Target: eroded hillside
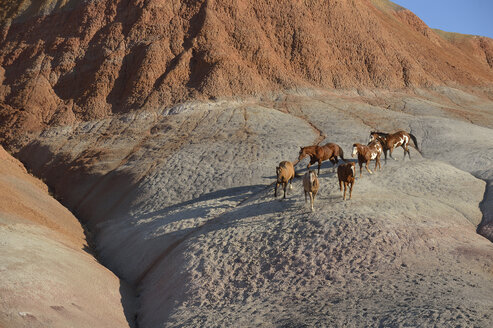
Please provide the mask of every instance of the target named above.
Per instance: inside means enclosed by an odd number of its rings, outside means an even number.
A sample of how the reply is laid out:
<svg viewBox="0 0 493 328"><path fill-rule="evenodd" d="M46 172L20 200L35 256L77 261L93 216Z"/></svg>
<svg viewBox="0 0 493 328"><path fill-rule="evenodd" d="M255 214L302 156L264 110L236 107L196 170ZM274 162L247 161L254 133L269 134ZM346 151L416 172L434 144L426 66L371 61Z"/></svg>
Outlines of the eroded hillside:
<svg viewBox="0 0 493 328"><path fill-rule="evenodd" d="M2 197L0 210L7 264L0 280L8 296L0 322L16 326L85 326L266 326L270 327L317 326L489 326L493 318L493 244L481 235L493 240L493 98L492 39L433 31L412 13L386 0L273 2L232 0L170 1L147 0L41 1L1 2L0 67L0 140L33 174L47 182L53 194L86 226L99 261L119 277L120 281L85 252L82 230L65 209L36 211L55 201L37 189L42 183L20 183L15 170L2 171ZM402 149L394 152L399 161L389 160L380 171L357 178L352 201L343 201L332 166L324 162L320 177L321 189L312 212L305 206L300 179L296 179L286 201L273 198L274 167L282 160L296 160L300 146L329 142L339 143L349 161L353 142L366 143L371 130L394 131L403 129L416 135L422 153L411 149L411 159L402 160ZM307 163L304 159L295 168L303 175ZM0 152L2 164L16 161ZM15 286L32 283L22 290Z"/></svg>
<svg viewBox="0 0 493 328"><path fill-rule="evenodd" d="M0 47L0 71L1 137L7 147L14 147L19 141L15 133L36 130L47 126L69 124L79 120L102 118L112 114L141 109L157 110L185 100L256 94L299 87L343 88L400 88L412 86L420 87L436 85L485 86L493 82L492 55L492 39L482 38L477 45L452 42L429 28L411 12L386 1L323 1L279 3L260 1L219 0L183 1L98 0L77 2L71 1L15 2L5 5Z"/></svg>

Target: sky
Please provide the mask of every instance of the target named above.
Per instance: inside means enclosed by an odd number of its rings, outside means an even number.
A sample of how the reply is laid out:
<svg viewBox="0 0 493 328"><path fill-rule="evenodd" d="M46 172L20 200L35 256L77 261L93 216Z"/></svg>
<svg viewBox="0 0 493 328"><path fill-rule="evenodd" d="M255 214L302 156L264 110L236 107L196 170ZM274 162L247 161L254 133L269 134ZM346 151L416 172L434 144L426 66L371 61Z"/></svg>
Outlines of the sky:
<svg viewBox="0 0 493 328"><path fill-rule="evenodd" d="M493 0L390 0L393 2L408 9L414 13L430 27L440 29L449 32L453 32L485 36L493 38Z"/></svg>

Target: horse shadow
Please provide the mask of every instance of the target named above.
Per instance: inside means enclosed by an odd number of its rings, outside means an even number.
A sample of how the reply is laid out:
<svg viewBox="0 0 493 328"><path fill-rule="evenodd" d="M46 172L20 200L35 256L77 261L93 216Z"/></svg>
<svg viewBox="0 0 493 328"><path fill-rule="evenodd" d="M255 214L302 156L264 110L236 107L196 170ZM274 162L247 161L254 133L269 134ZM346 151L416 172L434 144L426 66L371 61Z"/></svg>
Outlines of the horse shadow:
<svg viewBox="0 0 493 328"><path fill-rule="evenodd" d="M250 186L244 186L236 187L214 191L189 200L162 208L158 210L136 215L139 225L148 223L158 225L174 223L179 221L201 217L207 217L212 210L218 210L230 208L232 204L237 204L266 188L266 185L254 185ZM218 204L209 204L208 201L218 200Z"/></svg>
<svg viewBox="0 0 493 328"><path fill-rule="evenodd" d="M246 225L250 226L263 223L266 216L277 214L287 211L297 210L299 207L300 199L292 194L283 199L282 196L274 197L273 192L271 189L272 185L264 186L264 190L253 198L257 198L253 200L246 199L245 203L241 203L234 207L221 213L217 216L211 218L198 227L188 228L180 230L179 235L188 238L193 237L197 237L202 234L207 234L216 231L222 230L234 226ZM175 232L162 234L158 237L174 239ZM227 190L223 190L225 193Z"/></svg>
<svg viewBox="0 0 493 328"><path fill-rule="evenodd" d="M287 198L283 198L282 193L274 198L274 183L267 185L258 185L236 187L215 191L187 201L176 204L151 212L139 215L134 218L139 226L148 233L152 233L153 238L169 238L174 239L178 236L182 236L214 225L223 226L229 226L251 217L260 217L292 210L299 207L299 198L289 189ZM164 232L164 227L172 224L191 219L201 218L205 218L202 223L192 227L180 229L170 232ZM217 216L212 213L218 212ZM299 195L303 195L300 190Z"/></svg>

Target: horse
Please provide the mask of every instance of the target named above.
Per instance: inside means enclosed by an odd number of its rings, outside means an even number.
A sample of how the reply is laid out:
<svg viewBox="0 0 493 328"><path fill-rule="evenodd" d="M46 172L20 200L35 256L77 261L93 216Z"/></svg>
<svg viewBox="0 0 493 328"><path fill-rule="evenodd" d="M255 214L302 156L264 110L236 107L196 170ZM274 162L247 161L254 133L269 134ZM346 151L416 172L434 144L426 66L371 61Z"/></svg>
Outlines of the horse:
<svg viewBox="0 0 493 328"><path fill-rule="evenodd" d="M343 152L342 148L338 145L334 143L328 143L323 146L314 145L305 147L300 147L298 162L305 158L306 156L310 156L310 162L307 166L308 170L312 164L318 162L318 176L320 173L321 162L328 159L332 162L334 166L338 164L338 156L346 162L343 156Z"/></svg>
<svg viewBox="0 0 493 328"><path fill-rule="evenodd" d="M284 200L286 197L286 189L288 182L289 184L290 189L292 189L292 181L295 176L295 172L294 167L292 163L288 161L283 161L278 164L280 165L276 167L276 174L277 176L275 188L275 197L277 197L277 190L279 185L281 184L283 185L284 195Z"/></svg>
<svg viewBox="0 0 493 328"><path fill-rule="evenodd" d="M397 160L392 156L393 148L401 146L404 150L404 159L407 152L410 160L410 154L409 150L408 145L410 145L414 148L421 154L417 141L416 137L412 134L402 130L391 134L380 132L376 132L374 131L370 132L370 142L375 140L379 140L383 147L385 158L385 162L387 162L387 152L388 150L392 159ZM409 140L412 140L414 144L409 143Z"/></svg>
<svg viewBox="0 0 493 328"><path fill-rule="evenodd" d="M379 141L376 140L371 142L366 146L358 143L353 144L352 158L358 156L358 162L360 169L360 178L362 174L362 166L364 162L367 171L371 174L374 173L368 168L368 164L371 160L375 159L375 171L378 165L381 171L380 157L382 153L382 146Z"/></svg>
<svg viewBox="0 0 493 328"><path fill-rule="evenodd" d="M344 184L343 200L346 200L346 190L349 185L349 199L351 199L352 195L352 191L355 180L355 163L351 162L339 165L337 169L337 173L339 182L340 190L342 193L342 185Z"/></svg>
<svg viewBox="0 0 493 328"><path fill-rule="evenodd" d="M312 170L309 170L311 171L305 173L303 177L303 182L305 197L305 204L307 201L307 194L309 194L310 198L311 210L314 211L314 207L313 206L315 198L319 188L319 183L316 172Z"/></svg>

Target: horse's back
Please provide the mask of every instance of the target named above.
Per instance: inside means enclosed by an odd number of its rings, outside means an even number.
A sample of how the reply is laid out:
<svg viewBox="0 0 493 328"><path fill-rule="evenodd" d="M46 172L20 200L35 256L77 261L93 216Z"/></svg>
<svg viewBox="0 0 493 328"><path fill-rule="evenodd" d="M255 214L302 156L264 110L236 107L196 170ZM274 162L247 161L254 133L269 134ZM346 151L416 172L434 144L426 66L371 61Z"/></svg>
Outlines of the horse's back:
<svg viewBox="0 0 493 328"><path fill-rule="evenodd" d="M376 139L372 141L368 144L368 146L371 150L376 152L380 154L382 153L383 149L383 147L381 143L378 139Z"/></svg>
<svg viewBox="0 0 493 328"><path fill-rule="evenodd" d="M319 182L317 176L314 171L309 171L308 173L307 171L303 177L303 182L304 190L307 192L311 192L316 193L318 190L319 186Z"/></svg>
<svg viewBox="0 0 493 328"><path fill-rule="evenodd" d="M338 176L339 180L347 180L345 179L349 176L354 176L355 174L355 164L352 162L348 162L350 163L345 163L338 166L337 171Z"/></svg>
<svg viewBox="0 0 493 328"><path fill-rule="evenodd" d="M338 156L342 158L343 158L343 153L342 149L338 144L334 143L328 143L323 146L322 146L325 152L327 158L330 158L334 156Z"/></svg>
<svg viewBox="0 0 493 328"><path fill-rule="evenodd" d="M281 171L281 172L285 171L286 177L288 179L290 179L294 177L295 173L294 167L291 161L283 161L279 163L279 167Z"/></svg>

